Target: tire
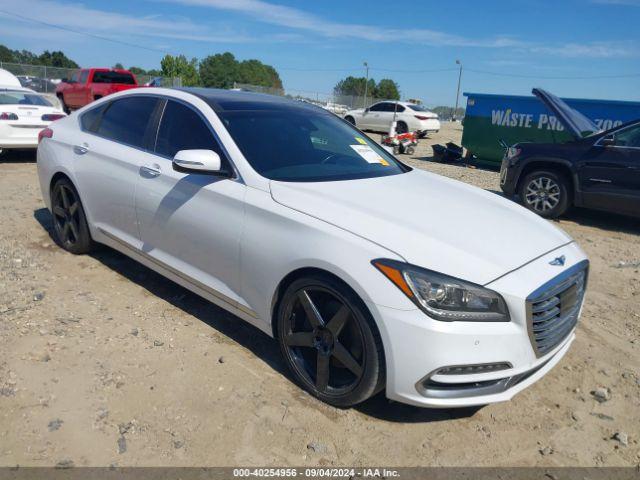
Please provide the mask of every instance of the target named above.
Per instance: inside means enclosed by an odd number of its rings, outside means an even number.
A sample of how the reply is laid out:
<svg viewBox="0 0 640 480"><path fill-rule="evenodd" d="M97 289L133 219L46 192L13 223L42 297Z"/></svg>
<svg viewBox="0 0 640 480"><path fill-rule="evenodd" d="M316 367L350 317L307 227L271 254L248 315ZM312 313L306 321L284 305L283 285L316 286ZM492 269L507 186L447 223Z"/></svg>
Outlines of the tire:
<svg viewBox="0 0 640 480"><path fill-rule="evenodd" d="M77 191L70 180L66 178L61 178L54 185L51 191L51 201L53 220L53 237L57 244L67 251L74 254L85 254L91 251L94 246L88 226L84 210Z"/></svg>
<svg viewBox="0 0 640 480"><path fill-rule="evenodd" d="M409 155L413 155L415 152L415 148L412 146L410 146L405 149L405 154Z"/></svg>
<svg viewBox="0 0 640 480"><path fill-rule="evenodd" d="M382 341L369 312L363 302L350 288L329 275L315 274L295 280L285 291L277 309L277 336L284 359L298 384L318 399L337 407L351 407L368 399L384 387L385 367Z"/></svg>
<svg viewBox="0 0 640 480"><path fill-rule="evenodd" d="M565 176L552 170L539 170L528 173L519 184L518 193L521 203L527 208L537 214L545 218L556 218L564 214L568 210L571 205L570 183Z"/></svg>
<svg viewBox="0 0 640 480"><path fill-rule="evenodd" d="M408 132L408 128L407 124L403 121L399 121L396 125L396 134L403 134Z"/></svg>
<svg viewBox="0 0 640 480"><path fill-rule="evenodd" d="M351 124L355 126L356 124L355 120L352 116L349 116L345 117L345 120Z"/></svg>
<svg viewBox="0 0 640 480"><path fill-rule="evenodd" d="M71 111L64 101L64 99L63 95L58 95L58 98L59 100L63 111L68 115L72 112Z"/></svg>

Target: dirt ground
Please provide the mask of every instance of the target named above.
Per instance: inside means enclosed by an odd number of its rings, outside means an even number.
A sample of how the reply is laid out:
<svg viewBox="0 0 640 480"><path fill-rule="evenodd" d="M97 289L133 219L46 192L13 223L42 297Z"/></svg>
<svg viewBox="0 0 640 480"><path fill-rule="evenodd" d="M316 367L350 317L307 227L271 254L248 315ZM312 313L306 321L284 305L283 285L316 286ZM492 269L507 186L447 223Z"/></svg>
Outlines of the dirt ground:
<svg viewBox="0 0 640 480"><path fill-rule="evenodd" d="M0 465L161 466L279 465L386 466L447 465L470 466L610 466L639 465L640 461L640 221L607 214L575 211L557 225L575 238L591 258L591 274L584 312L571 351L549 375L508 402L478 409L426 410L389 402L381 394L355 409L339 410L316 401L292 383L273 340L234 317L118 253L105 248L90 256L77 257L64 252L50 240L51 217L43 207L33 154L3 156L0 167ZM460 125L446 125L438 136L424 141L409 164L498 192L497 172L431 162L429 144L460 139ZM601 402L591 393L600 388L607 389Z"/></svg>

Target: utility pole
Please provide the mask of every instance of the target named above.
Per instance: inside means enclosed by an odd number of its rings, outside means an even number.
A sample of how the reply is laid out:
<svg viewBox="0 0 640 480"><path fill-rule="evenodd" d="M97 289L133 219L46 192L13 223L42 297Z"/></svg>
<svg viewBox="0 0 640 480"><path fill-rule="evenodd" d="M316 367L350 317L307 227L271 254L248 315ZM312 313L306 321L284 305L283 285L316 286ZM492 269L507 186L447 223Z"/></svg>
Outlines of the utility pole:
<svg viewBox="0 0 640 480"><path fill-rule="evenodd" d="M364 62L364 66L366 69L366 77L365 86L364 97L363 108L366 108L367 91L368 85L369 71L369 67L367 62Z"/></svg>
<svg viewBox="0 0 640 480"><path fill-rule="evenodd" d="M460 90L462 71L463 67L461 61L457 59L456 62L460 67L459 68L459 74L457 90L455 108L454 113L452 117L455 121L457 114L458 106Z"/></svg>

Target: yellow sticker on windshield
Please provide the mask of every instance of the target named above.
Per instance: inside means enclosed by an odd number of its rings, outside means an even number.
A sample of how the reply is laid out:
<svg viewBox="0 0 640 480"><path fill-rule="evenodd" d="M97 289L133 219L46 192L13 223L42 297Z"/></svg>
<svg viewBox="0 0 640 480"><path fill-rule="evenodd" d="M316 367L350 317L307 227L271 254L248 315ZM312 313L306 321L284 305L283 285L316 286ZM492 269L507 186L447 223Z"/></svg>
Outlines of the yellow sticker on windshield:
<svg viewBox="0 0 640 480"><path fill-rule="evenodd" d="M384 166L389 166L389 163L385 160L381 158L380 159L380 163Z"/></svg>
<svg viewBox="0 0 640 480"><path fill-rule="evenodd" d="M354 137L356 141L360 143L361 144L366 145L366 141L363 138L359 137Z"/></svg>

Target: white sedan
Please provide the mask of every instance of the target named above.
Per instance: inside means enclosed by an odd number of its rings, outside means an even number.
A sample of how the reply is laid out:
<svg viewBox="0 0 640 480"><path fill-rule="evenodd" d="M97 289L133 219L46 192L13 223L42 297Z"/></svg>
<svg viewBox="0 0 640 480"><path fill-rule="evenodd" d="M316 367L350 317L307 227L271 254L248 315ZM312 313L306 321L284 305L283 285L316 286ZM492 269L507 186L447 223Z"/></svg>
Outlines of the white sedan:
<svg viewBox="0 0 640 480"><path fill-rule="evenodd" d="M531 212L495 194L404 165L348 123L317 106L261 94L203 89L157 89L132 90L105 97L57 122L44 132L38 150L38 173L44 201L52 213L55 240L67 251L78 254L88 253L96 242L108 245L227 310L277 339L285 360L298 384L319 398L335 406L352 406L385 389L388 398L419 406L455 407L504 401L541 378L563 358L574 338L586 284L588 262L579 246L563 232Z"/></svg>
<svg viewBox="0 0 640 480"><path fill-rule="evenodd" d="M22 87L17 77L5 70L0 69L0 153L9 149L37 148L38 143L38 134L53 121L66 116L60 109L56 108L42 95L30 89Z"/></svg>
<svg viewBox="0 0 640 480"><path fill-rule="evenodd" d="M357 109L349 111L344 115L344 118L361 130L369 130L383 132L389 132L391 124L396 119L396 133L417 132L421 137L433 132L438 132L441 128L438 115L430 111L424 106L407 102L393 101L383 101L375 104L365 109Z"/></svg>

